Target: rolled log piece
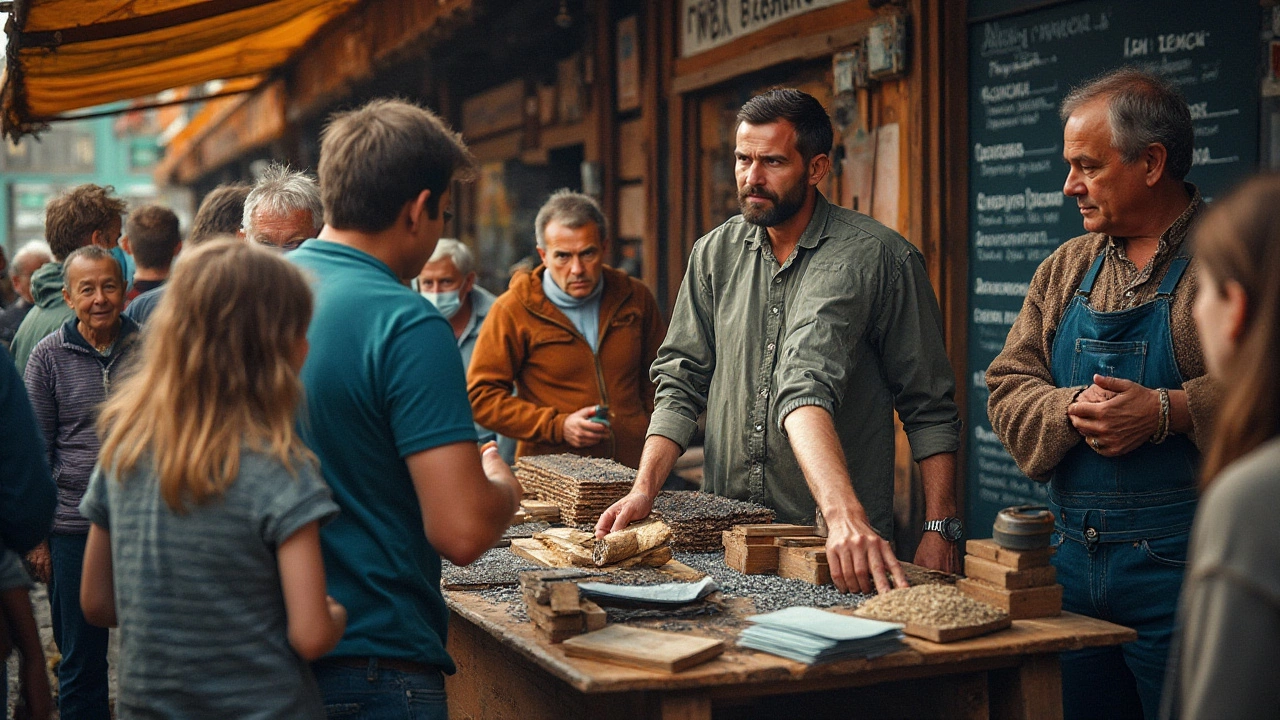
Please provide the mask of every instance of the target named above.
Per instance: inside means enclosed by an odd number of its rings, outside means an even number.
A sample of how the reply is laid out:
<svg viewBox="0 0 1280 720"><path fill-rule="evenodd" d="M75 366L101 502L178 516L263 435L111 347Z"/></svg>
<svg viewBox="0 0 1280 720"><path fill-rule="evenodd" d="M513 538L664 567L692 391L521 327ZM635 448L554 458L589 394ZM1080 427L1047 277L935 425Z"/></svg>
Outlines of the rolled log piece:
<svg viewBox="0 0 1280 720"><path fill-rule="evenodd" d="M635 523L620 531L611 533L595 542L592 553L594 564L598 567L616 563L662 545L670 539L671 532L668 526L660 520L652 518L641 522Z"/></svg>

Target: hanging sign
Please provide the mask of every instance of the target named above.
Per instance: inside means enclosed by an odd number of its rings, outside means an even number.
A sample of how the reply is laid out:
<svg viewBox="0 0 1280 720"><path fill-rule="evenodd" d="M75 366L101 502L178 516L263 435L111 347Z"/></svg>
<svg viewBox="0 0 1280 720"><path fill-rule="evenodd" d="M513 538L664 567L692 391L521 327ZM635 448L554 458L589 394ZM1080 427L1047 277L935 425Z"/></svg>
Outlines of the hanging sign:
<svg viewBox="0 0 1280 720"><path fill-rule="evenodd" d="M682 0L681 5L682 38L681 57L689 57L748 35L784 20L801 15L813 10L838 4L845 0Z"/></svg>

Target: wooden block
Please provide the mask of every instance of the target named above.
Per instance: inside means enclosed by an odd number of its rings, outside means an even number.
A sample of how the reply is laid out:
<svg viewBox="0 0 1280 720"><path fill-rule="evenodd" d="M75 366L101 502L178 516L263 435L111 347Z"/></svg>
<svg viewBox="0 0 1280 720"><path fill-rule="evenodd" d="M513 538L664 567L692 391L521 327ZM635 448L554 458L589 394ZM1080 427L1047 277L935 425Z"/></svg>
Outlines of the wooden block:
<svg viewBox="0 0 1280 720"><path fill-rule="evenodd" d="M682 671L718 656L725 649L722 641L693 635L632 627L624 625L609 625L603 629L565 640L564 647L565 655L622 665L671 673Z"/></svg>
<svg viewBox="0 0 1280 720"><path fill-rule="evenodd" d="M958 589L975 599L1006 610L1012 620L1057 616L1061 614L1062 586L1057 584L1049 586L1014 590L1007 590L983 581L969 578L961 578L956 585Z"/></svg>
<svg viewBox="0 0 1280 720"><path fill-rule="evenodd" d="M552 588L556 585L569 580L583 579L596 576L595 573L571 569L555 569L553 570L542 570L524 571L519 574L519 583L523 592L530 593L538 604L547 605L551 603Z"/></svg>
<svg viewBox="0 0 1280 720"><path fill-rule="evenodd" d="M972 555L967 555L965 559L965 573L968 577L985 581L1002 588L1011 590L1046 586L1056 584L1056 569L1051 565L1030 568L1023 570L1015 570L1004 565Z"/></svg>
<svg viewBox="0 0 1280 720"><path fill-rule="evenodd" d="M779 537L774 539L774 545L781 547L802 547L825 546L826 542L826 538L815 536L798 536L794 537Z"/></svg>
<svg viewBox="0 0 1280 720"><path fill-rule="evenodd" d="M997 563L1016 570L1021 570L1049 565L1051 556L1056 551L1052 548L1045 548L1034 550L1020 551L1003 548L990 539L967 540L966 549L967 554Z"/></svg>
<svg viewBox="0 0 1280 720"><path fill-rule="evenodd" d="M521 509L533 519L554 523L560 521L561 511L559 506L554 503L532 499L525 499L521 501Z"/></svg>
<svg viewBox="0 0 1280 720"><path fill-rule="evenodd" d="M584 631L585 615L577 607L573 613L559 614L553 613L548 605L543 605L531 602L526 595L526 611L532 621L540 628L548 632L559 631L571 631L579 633Z"/></svg>
<svg viewBox="0 0 1280 720"><path fill-rule="evenodd" d="M764 523L762 524L751 524L734 526L734 531L749 537L781 537L814 536L814 525L800 525L780 523Z"/></svg>
<svg viewBox="0 0 1280 720"><path fill-rule="evenodd" d="M778 554L778 548L771 545L751 545L731 542L726 544L725 557L726 565L744 574L773 574L777 572Z"/></svg>
<svg viewBox="0 0 1280 720"><path fill-rule="evenodd" d="M802 580L817 585L823 585L832 583L829 566L825 557L825 549L799 547L801 548L779 547L778 576Z"/></svg>
<svg viewBox="0 0 1280 720"><path fill-rule="evenodd" d="M583 599L580 606L584 616L586 630L589 632L604 628L607 624L607 615L605 610L595 603L589 600Z"/></svg>
<svg viewBox="0 0 1280 720"><path fill-rule="evenodd" d="M554 614L567 614L580 612L579 588L575 583L567 581L550 583L549 606Z"/></svg>
<svg viewBox="0 0 1280 720"><path fill-rule="evenodd" d="M999 619L985 623L963 626L941 627L911 623L906 623L903 632L909 635L929 640L937 643L945 643L974 637L1010 627L1013 619L1007 615Z"/></svg>
<svg viewBox="0 0 1280 720"><path fill-rule="evenodd" d="M663 546L648 550L640 554L614 564L599 569L606 570L616 568L623 568L639 566L652 567L660 567L670 562L673 556L673 552L670 546Z"/></svg>

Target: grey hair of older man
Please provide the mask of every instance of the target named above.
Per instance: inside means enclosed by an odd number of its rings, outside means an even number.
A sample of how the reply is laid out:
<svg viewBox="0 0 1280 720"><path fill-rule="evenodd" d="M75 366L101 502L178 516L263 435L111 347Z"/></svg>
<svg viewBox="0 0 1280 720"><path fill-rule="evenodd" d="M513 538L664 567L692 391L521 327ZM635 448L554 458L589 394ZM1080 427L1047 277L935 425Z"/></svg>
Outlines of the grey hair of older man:
<svg viewBox="0 0 1280 720"><path fill-rule="evenodd" d="M446 259L450 259L459 272L464 277L475 271L476 264L473 253L467 245L455 239L441 238L438 242L433 254L429 258L428 263L433 263Z"/></svg>
<svg viewBox="0 0 1280 720"><path fill-rule="evenodd" d="M254 237L253 219L258 210L273 215L286 215L298 210L306 210L311 213L313 225L317 230L323 226L323 210L319 186L315 179L303 172L291 170L287 164L272 163L255 184L245 200L242 217L242 230L246 237Z"/></svg>

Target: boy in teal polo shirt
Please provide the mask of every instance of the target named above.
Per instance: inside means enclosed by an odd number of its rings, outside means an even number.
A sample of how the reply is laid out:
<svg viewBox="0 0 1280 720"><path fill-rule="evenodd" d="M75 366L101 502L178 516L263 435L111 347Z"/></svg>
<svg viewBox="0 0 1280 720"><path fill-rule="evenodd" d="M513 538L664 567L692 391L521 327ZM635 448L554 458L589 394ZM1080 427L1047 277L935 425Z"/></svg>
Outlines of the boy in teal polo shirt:
<svg viewBox="0 0 1280 720"><path fill-rule="evenodd" d="M479 451L465 388L465 377L447 320L402 281L415 277L432 252L446 221L450 181L469 178L473 162L461 139L429 111L404 102L380 100L334 118L323 133L319 169L326 224L320 235L289 256L315 277L316 306L308 335L311 351L301 374L306 393L303 432L343 513L321 531L329 592L348 609L350 622L335 652L315 664L315 673L328 706L361 707L361 717L393 718L424 717L422 704L407 705L405 697L425 698L429 717L445 717L443 674L455 669L445 649L448 613L439 589L441 556L460 566L471 562L497 541L518 506L521 487L494 450Z"/></svg>

